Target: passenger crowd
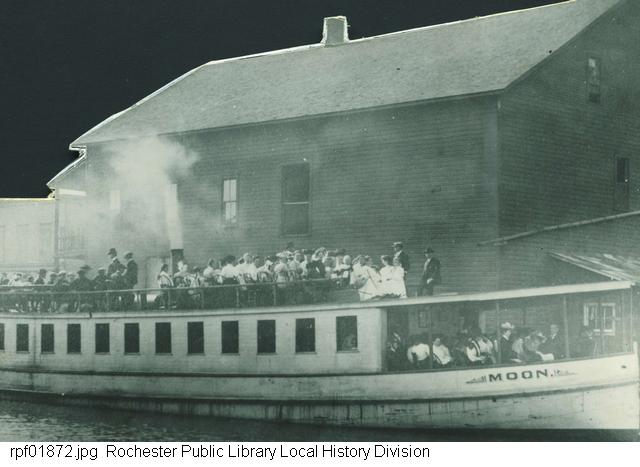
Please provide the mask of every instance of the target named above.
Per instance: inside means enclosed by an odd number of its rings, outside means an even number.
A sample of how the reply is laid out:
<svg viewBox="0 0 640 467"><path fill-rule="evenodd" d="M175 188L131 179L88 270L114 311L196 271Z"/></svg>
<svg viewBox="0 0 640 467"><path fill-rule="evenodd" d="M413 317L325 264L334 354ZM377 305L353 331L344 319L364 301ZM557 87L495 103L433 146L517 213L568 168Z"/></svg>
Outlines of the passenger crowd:
<svg viewBox="0 0 640 467"><path fill-rule="evenodd" d="M204 267L198 266L191 268L185 260L178 261L176 271L172 273L168 264L163 264L157 275L157 284L160 289L177 288L194 288L221 285L274 283L284 287L286 283L313 280L325 280L342 287L348 286L357 289L361 301L390 297L407 298L406 276L409 270L409 258L401 242L394 242L392 254L380 256L380 265L375 265L371 256L361 255L351 256L344 249L330 250L323 247L314 250L306 249L295 249L293 244L289 243L285 250L270 256L262 256L246 253L238 258L228 255L219 260L211 258ZM89 278L91 267L83 266L75 274L64 271L50 272L42 269L36 274L15 273L11 275L4 273L0 276L0 285L21 286L49 285L53 292L121 290L134 289L138 282L138 267L131 252L124 253L124 263L119 260L116 248L108 250L108 265L98 268L95 277ZM432 249L425 249L425 262L417 295L433 295L434 287L440 283L440 264Z"/></svg>
<svg viewBox="0 0 640 467"><path fill-rule="evenodd" d="M465 329L456 336L445 336L441 334L432 334L433 344L429 345L427 335L412 336L407 342L396 332L392 333L387 346L387 359L389 370L396 371L418 368L426 368L431 365L436 368L517 363L527 363L557 360L566 358L567 346L559 325L551 324L547 335L539 330L524 327L517 328L505 321L500 328L499 338L492 338L482 333L479 328ZM583 327L577 340L571 344L571 357L591 357L599 353L591 328Z"/></svg>

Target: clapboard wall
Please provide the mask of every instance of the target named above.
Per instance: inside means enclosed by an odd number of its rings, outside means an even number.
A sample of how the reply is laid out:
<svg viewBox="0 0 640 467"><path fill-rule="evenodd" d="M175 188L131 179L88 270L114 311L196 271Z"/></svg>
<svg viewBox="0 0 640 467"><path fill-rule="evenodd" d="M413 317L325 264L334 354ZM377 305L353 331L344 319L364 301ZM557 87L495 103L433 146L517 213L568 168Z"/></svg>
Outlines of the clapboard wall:
<svg viewBox="0 0 640 467"><path fill-rule="evenodd" d="M629 1L613 9L591 25L579 36L552 55L510 87L500 100L499 118L499 194L500 236L507 235L562 223L594 218L640 208L640 91L637 85L640 75L640 34L637 25L640 20L640 4ZM619 156L630 160L629 196L628 206L616 206L616 160ZM600 85L600 101L592 102L588 95L588 59L599 61Z"/></svg>

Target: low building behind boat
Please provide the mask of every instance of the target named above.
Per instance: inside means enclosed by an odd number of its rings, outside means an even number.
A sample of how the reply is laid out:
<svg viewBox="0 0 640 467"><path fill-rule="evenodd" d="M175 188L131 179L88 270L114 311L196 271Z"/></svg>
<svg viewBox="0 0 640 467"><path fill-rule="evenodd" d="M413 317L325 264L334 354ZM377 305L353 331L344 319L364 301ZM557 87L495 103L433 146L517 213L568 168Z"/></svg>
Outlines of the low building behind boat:
<svg viewBox="0 0 640 467"><path fill-rule="evenodd" d="M55 200L51 198L32 199L28 198L0 198L0 273L22 273L35 275L40 267L50 269L54 267L55 221Z"/></svg>

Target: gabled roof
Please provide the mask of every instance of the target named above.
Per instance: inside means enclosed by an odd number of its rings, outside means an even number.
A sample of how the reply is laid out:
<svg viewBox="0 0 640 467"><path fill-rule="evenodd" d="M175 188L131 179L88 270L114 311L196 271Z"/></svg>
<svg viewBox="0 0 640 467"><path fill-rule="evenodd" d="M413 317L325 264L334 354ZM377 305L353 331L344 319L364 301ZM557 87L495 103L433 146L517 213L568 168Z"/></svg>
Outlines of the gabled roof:
<svg viewBox="0 0 640 467"><path fill-rule="evenodd" d="M356 40L337 46L313 45L207 63L185 74L131 107L109 118L74 141L72 147L100 141L189 131L271 121L449 97L499 91L505 88L574 37L620 0L574 0L568 2Z"/></svg>
<svg viewBox="0 0 640 467"><path fill-rule="evenodd" d="M640 282L640 258L626 257L608 254L599 254L583 255L555 252L549 254L556 259L568 263L585 270L595 273L613 280L623 281Z"/></svg>

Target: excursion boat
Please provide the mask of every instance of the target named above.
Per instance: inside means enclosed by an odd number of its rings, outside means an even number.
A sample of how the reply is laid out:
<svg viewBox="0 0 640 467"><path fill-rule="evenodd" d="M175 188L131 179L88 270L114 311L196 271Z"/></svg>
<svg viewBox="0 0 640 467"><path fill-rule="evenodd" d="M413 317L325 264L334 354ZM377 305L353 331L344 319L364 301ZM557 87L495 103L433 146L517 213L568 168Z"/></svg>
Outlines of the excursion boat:
<svg viewBox="0 0 640 467"><path fill-rule="evenodd" d="M166 413L369 427L456 429L461 428L558 429L639 429L640 417L638 352L634 337L638 319L636 290L631 282L608 282L483 293L344 303L279 304L286 292L273 287L271 304L258 303L270 285L252 293L250 287L116 291L79 293L7 289L0 291L0 395L5 398L27 398L63 404L84 405ZM564 358L524 363L501 362L499 347L484 363L468 364L457 362L440 368L432 353L419 365L406 358L406 367L392 371L388 358L388 343L396 337L418 336L430 347L436 335L454 336L464 329L478 328L486 335L499 335L500 325L508 321L517 327L547 331L551 322L560 325ZM581 328L590 328L592 346L587 356L575 354Z"/></svg>

